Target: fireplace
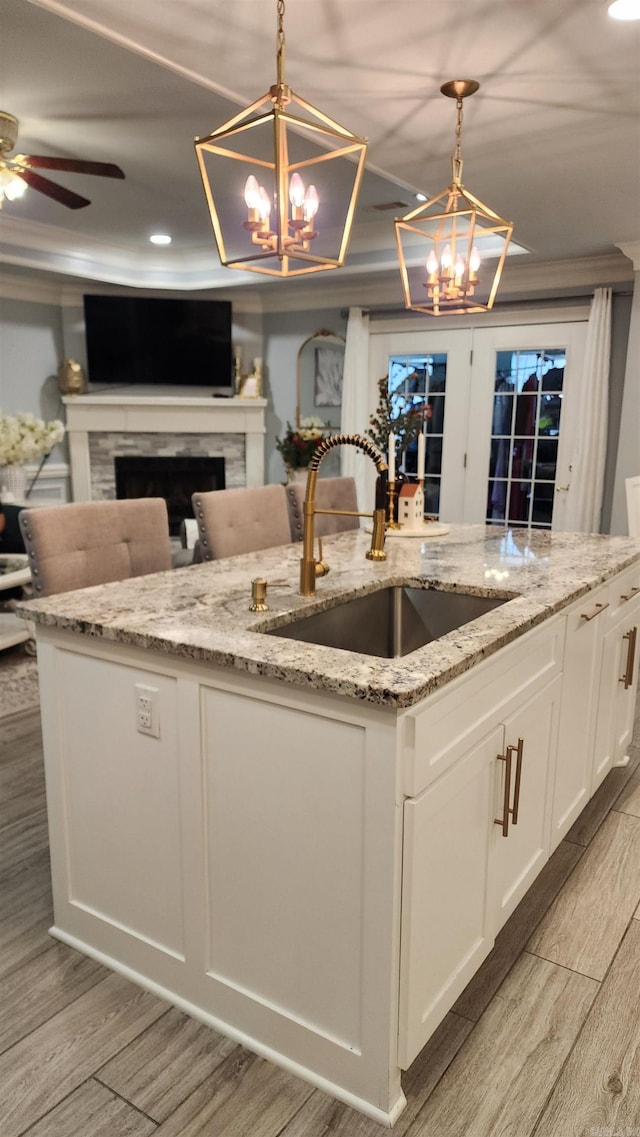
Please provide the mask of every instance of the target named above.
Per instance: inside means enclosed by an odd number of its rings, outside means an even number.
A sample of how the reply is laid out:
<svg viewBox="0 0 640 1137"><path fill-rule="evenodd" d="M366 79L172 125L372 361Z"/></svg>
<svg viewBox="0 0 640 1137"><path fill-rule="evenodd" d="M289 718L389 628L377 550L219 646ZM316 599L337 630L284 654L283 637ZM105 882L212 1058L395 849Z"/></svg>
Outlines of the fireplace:
<svg viewBox="0 0 640 1137"><path fill-rule="evenodd" d="M221 457L183 455L172 457L128 455L114 457L116 495L117 499L130 498L163 497L167 503L169 519L169 531L171 536L178 536L182 521L186 518L193 518L191 499L193 493L225 489L225 460Z"/></svg>
<svg viewBox="0 0 640 1137"><path fill-rule="evenodd" d="M116 497L114 456L131 457L217 457L224 461L224 486L232 488L264 485L264 455L266 398L243 398L215 399L202 396L202 389L190 393L185 389L179 393L136 387L109 393L63 396L66 412L73 501L111 500ZM194 489L204 489L202 481Z"/></svg>

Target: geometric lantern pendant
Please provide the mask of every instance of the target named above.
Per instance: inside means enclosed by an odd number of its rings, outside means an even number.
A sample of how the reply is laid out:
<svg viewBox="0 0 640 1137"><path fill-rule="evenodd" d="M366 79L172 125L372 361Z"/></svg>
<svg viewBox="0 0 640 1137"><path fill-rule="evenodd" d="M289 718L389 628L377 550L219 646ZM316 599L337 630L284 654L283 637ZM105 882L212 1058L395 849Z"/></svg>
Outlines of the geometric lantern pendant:
<svg viewBox="0 0 640 1137"><path fill-rule="evenodd" d="M406 308L436 316L488 311L493 305L513 228L513 222L507 222L467 190L462 183L462 158L460 148L462 125L462 99L478 91L479 84L472 80L454 80L443 85L440 92L457 101L456 149L452 157L452 183L447 189L394 222L400 269Z"/></svg>
<svg viewBox="0 0 640 1137"><path fill-rule="evenodd" d="M229 268L244 269L278 277L292 277L342 266L346 256L367 150L367 140L358 137L298 96L284 82L284 0L278 0L277 82L263 96L206 137L195 139L195 148L221 264Z"/></svg>

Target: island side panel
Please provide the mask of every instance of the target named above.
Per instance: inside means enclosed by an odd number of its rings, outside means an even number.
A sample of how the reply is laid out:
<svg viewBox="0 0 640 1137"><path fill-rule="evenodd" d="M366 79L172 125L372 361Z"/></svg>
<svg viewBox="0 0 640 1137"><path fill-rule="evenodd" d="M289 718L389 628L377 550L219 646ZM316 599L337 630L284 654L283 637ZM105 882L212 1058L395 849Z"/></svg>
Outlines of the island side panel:
<svg viewBox="0 0 640 1137"><path fill-rule="evenodd" d="M203 797L207 838L206 981L201 1001L216 1007L222 1018L241 1026L247 1036L288 1058L302 1076L320 1075L329 1091L382 1120L397 1115L404 1102L397 1063L397 970L399 919L401 797L396 749L395 715L363 708L349 709L345 701L246 680L237 692L202 688L203 756Z"/></svg>
<svg viewBox="0 0 640 1137"><path fill-rule="evenodd" d="M184 821L181 814L180 772L177 743L178 726L175 676L149 668L150 657L138 652L127 666L72 650L73 637L44 632L37 638L54 908L53 934L100 956L108 964L113 960L144 974L152 966L154 981L175 989L185 965L182 863ZM155 689L160 707L160 738L136 732L136 684Z"/></svg>
<svg viewBox="0 0 640 1137"><path fill-rule="evenodd" d="M54 629L38 629L55 918L53 934L175 1003L190 1013L386 1125L393 1122L405 1104L397 1061L402 799L396 712L348 702L344 699ZM160 741L137 734L134 691L140 681L160 691Z"/></svg>

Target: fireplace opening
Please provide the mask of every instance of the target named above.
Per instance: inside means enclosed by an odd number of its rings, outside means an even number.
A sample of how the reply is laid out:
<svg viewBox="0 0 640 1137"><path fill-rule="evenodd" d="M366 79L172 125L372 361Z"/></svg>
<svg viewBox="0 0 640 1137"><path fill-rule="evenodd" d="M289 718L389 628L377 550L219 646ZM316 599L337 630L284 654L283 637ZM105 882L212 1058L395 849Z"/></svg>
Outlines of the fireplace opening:
<svg viewBox="0 0 640 1137"><path fill-rule="evenodd" d="M220 457L181 455L173 457L139 456L118 456L114 457L116 494L117 499L156 497L164 497L168 508L170 536L178 536L183 519L194 517L191 500L192 493L225 489L225 460Z"/></svg>

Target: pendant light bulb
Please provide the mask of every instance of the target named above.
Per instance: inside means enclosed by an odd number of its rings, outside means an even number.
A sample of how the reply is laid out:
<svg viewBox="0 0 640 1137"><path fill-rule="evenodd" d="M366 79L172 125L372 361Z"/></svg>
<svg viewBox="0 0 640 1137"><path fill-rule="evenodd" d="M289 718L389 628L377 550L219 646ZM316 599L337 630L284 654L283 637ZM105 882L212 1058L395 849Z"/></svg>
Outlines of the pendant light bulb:
<svg viewBox="0 0 640 1137"><path fill-rule="evenodd" d="M255 175L249 175L246 181L244 195L247 208L251 210L257 210L259 205L259 185Z"/></svg>
<svg viewBox="0 0 640 1137"><path fill-rule="evenodd" d="M271 201L267 192L263 186L260 185L258 199L258 211L263 223L268 224L272 206Z"/></svg>
<svg viewBox="0 0 640 1137"><path fill-rule="evenodd" d="M437 275L438 269L438 260L434 250L431 249L427 258L426 266L429 276L433 276Z"/></svg>
<svg viewBox="0 0 640 1137"><path fill-rule="evenodd" d="M298 172L294 172L291 177L289 185L289 198L292 205L296 208L302 208L305 196L305 186Z"/></svg>
<svg viewBox="0 0 640 1137"><path fill-rule="evenodd" d="M319 206L319 199L315 185L311 184L307 189L304 199L304 216L306 221L311 221L317 214Z"/></svg>

